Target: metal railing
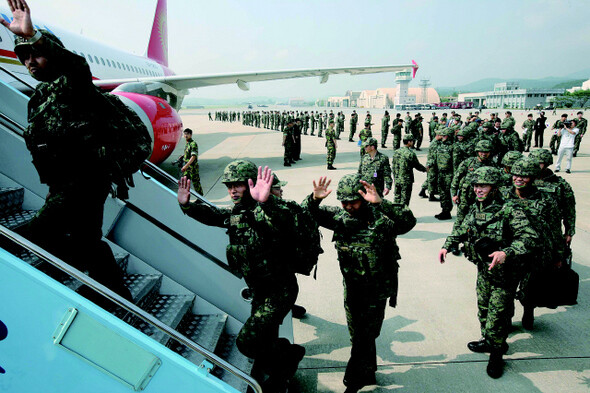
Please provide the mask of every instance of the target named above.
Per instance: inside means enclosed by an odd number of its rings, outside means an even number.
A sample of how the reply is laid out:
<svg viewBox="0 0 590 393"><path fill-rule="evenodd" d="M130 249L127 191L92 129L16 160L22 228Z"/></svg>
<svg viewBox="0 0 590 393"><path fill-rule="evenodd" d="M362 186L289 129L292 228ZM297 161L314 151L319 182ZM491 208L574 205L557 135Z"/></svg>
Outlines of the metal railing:
<svg viewBox="0 0 590 393"><path fill-rule="evenodd" d="M155 327L173 339L202 355L208 360L232 374L247 384L258 393L262 393L262 389L256 380L231 364L227 362L205 348L191 340L174 329L168 326L156 318L137 306L75 268L14 232L5 227L0 225L0 234L21 247L31 252L46 262L52 265L76 279L94 290L101 295L127 311L140 318L147 323Z"/></svg>

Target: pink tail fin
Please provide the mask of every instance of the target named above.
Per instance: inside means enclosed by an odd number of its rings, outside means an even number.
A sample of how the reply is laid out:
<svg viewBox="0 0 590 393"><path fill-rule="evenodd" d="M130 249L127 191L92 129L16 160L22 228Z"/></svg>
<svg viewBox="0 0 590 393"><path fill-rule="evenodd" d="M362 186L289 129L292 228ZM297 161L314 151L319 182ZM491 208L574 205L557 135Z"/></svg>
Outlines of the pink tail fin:
<svg viewBox="0 0 590 393"><path fill-rule="evenodd" d="M148 46L147 57L155 61L164 66L168 67L168 43L167 20L167 0L158 0L150 38Z"/></svg>
<svg viewBox="0 0 590 393"><path fill-rule="evenodd" d="M414 64L413 69L413 80L415 77L416 73L418 69L419 68L417 62L416 64L415 60L412 60L413 66Z"/></svg>

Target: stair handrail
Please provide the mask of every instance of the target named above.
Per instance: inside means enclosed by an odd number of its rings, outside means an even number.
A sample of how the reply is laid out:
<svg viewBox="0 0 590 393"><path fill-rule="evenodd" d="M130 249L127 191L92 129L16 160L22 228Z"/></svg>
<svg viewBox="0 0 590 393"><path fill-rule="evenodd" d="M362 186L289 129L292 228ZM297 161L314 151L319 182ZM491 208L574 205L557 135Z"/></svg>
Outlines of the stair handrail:
<svg viewBox="0 0 590 393"><path fill-rule="evenodd" d="M0 234L27 250L91 288L117 305L158 329L173 339L202 355L208 360L232 374L247 384L258 393L262 393L262 389L257 381L253 378L239 369L205 348L191 340L176 330L168 326L150 314L90 277L81 271L75 268L38 246L4 226L0 225Z"/></svg>
<svg viewBox="0 0 590 393"><path fill-rule="evenodd" d="M35 90L35 86L31 85L30 83L19 77L14 73L10 71L4 67L0 65L0 71L1 71L7 74L13 78L27 87L31 89L31 91L34 91Z"/></svg>

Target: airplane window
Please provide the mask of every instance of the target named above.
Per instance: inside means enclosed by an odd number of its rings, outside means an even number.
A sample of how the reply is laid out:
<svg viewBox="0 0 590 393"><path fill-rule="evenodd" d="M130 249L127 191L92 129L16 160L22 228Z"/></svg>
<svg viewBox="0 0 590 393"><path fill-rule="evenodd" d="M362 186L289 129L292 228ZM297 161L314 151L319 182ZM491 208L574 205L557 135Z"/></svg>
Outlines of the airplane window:
<svg viewBox="0 0 590 393"><path fill-rule="evenodd" d="M75 50L71 51L75 54L78 54ZM1 42L1 37L0 40Z"/></svg>
<svg viewBox="0 0 590 393"><path fill-rule="evenodd" d="M84 53L80 52L80 56L85 57Z"/></svg>
<svg viewBox="0 0 590 393"><path fill-rule="evenodd" d="M103 66L105 66L106 65L104 59L101 57L100 59Z"/></svg>
<svg viewBox="0 0 590 393"><path fill-rule="evenodd" d="M88 59L92 64L94 62L91 55L88 55Z"/></svg>
<svg viewBox="0 0 590 393"><path fill-rule="evenodd" d="M119 69L121 69L121 65L118 61L117 64L117 65Z"/></svg>
<svg viewBox="0 0 590 393"><path fill-rule="evenodd" d="M98 57L96 56L94 56L94 58L97 64L100 64L99 61Z"/></svg>

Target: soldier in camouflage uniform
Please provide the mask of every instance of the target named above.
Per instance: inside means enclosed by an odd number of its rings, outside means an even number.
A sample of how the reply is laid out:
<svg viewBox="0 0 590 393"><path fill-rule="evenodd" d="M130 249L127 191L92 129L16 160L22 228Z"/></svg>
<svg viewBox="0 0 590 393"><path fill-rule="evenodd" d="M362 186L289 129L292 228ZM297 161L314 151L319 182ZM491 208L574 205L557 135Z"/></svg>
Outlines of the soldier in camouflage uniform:
<svg viewBox="0 0 590 393"><path fill-rule="evenodd" d="M49 191L43 206L22 233L24 237L80 270L88 270L90 276L128 300L132 300L131 294L124 284L123 273L117 264L110 248L102 239L102 231L104 204L111 188L111 166L104 156L104 149L109 143L109 133L117 130L104 130L105 122L93 105L102 104L105 99L93 84L90 68L84 58L67 50L59 39L47 30L35 30L30 18L30 11L25 1L15 0L11 5L13 19L11 23L2 19L1 23L15 35L15 53L20 61L26 66L31 76L39 82L28 102L28 126L24 133L26 145L30 152L41 182L48 185ZM102 307L111 308L112 304L88 287L84 286L77 291ZM129 118L120 121L134 122L141 120ZM77 157L79 162L71 162Z"/></svg>
<svg viewBox="0 0 590 393"><path fill-rule="evenodd" d="M505 125L501 125L499 137L500 143L500 150L496 155L496 159L499 164L503 157L506 152L511 151L518 151L522 152L524 150L522 141L517 133L514 129L509 126Z"/></svg>
<svg viewBox="0 0 590 393"><path fill-rule="evenodd" d="M203 195L203 190L200 181L198 158L198 145L192 138L193 131L188 128L183 131L186 142L184 153L182 159L184 164L181 170L183 176L187 176L191 181L195 190L198 194Z"/></svg>
<svg viewBox="0 0 590 393"><path fill-rule="evenodd" d="M388 195L392 187L392 173L389 158L385 155L377 150L378 143L376 139L371 137L363 142L362 146L365 150L365 155L361 157L358 172L362 179L374 185L375 185L377 191L381 197Z"/></svg>
<svg viewBox="0 0 590 393"><path fill-rule="evenodd" d="M581 141L586 132L587 128L587 123L588 125L587 119L583 118L583 112L579 111L578 113L577 111L577 128L579 129L579 133L575 136L573 155L575 157L576 157L579 150Z"/></svg>
<svg viewBox="0 0 590 393"><path fill-rule="evenodd" d="M457 214L454 226L460 225L463 219L475 201L475 196L471 189L472 185L472 177L474 173L478 168L486 166L496 166L491 159L491 143L486 140L478 142L475 148L476 156L470 157L462 162L454 173L451 185L451 193L453 202L457 205Z"/></svg>
<svg viewBox="0 0 590 393"><path fill-rule="evenodd" d="M353 112L351 115L350 121L350 125L349 142L353 142L353 138L355 133L356 133L356 129L358 122L358 116L355 110L353 110Z"/></svg>
<svg viewBox="0 0 590 393"><path fill-rule="evenodd" d="M393 149L399 149L401 144L402 136L403 120L398 116L393 120L392 125L391 132L393 136Z"/></svg>
<svg viewBox="0 0 590 393"><path fill-rule="evenodd" d="M553 164L553 158L550 152L546 149L534 149L528 156L534 158L539 162L541 170L538 178L534 181L534 185L542 191L549 193L551 199L558 207L560 221L563 225L565 244L570 245L575 232L576 211L575 206L576 204L574 192L570 184L564 179L559 176L555 175L549 166Z"/></svg>
<svg viewBox="0 0 590 393"><path fill-rule="evenodd" d="M426 168L419 162L416 154L413 150L414 144L414 137L410 134L406 134L404 137L404 146L399 149L394 151L392 158L393 166L393 174L395 183L394 202L408 206L410 201L414 180L414 169L422 172L426 172Z"/></svg>
<svg viewBox="0 0 590 393"><path fill-rule="evenodd" d="M527 116L527 120L523 122L522 127L525 131L524 135L523 142L525 149L526 152L529 152L530 150L533 134L535 123L533 119L533 115L532 114L528 114Z"/></svg>
<svg viewBox="0 0 590 393"><path fill-rule="evenodd" d="M318 112L318 136L319 138L323 137L324 124L324 120L325 120L322 114Z"/></svg>
<svg viewBox="0 0 590 393"><path fill-rule="evenodd" d="M414 120L410 123L410 133L414 136L415 144L415 149L418 151L422 150L420 149L423 139L423 119L420 113L417 113Z"/></svg>
<svg viewBox="0 0 590 393"><path fill-rule="evenodd" d="M511 111L506 111L505 114L505 118L501 123L501 130L503 126L506 129L510 130L514 130L514 129L516 122L513 116L512 115Z"/></svg>
<svg viewBox="0 0 590 393"><path fill-rule="evenodd" d="M446 128L437 130L437 134L441 135L442 139L435 149L429 162L427 162L427 168L436 167L437 172L438 188L440 198L440 202L442 211L434 217L440 220L446 220L452 218L450 213L453 207L451 197L451 185L453 178L453 144L450 139L453 133L452 129Z"/></svg>
<svg viewBox="0 0 590 393"><path fill-rule="evenodd" d="M429 139L431 143L434 140L435 136L435 132L437 128L439 119L438 116L434 115L434 113L433 112L433 116L429 123Z"/></svg>
<svg viewBox="0 0 590 393"><path fill-rule="evenodd" d="M337 147L336 137L336 133L334 129L334 121L332 120L329 124L328 128L326 131L326 140L325 145L327 149L327 170L334 170L338 169L333 166L333 163L336 155Z"/></svg>
<svg viewBox="0 0 590 393"><path fill-rule="evenodd" d="M564 127L563 125L567 120L567 114L562 114L560 119L556 120L551 129L553 133L553 134L550 140L550 148L551 152L553 155L557 155L557 151L560 143L560 138L558 134L558 131Z"/></svg>
<svg viewBox="0 0 590 393"><path fill-rule="evenodd" d="M365 154L365 150L362 146L362 143L366 141L368 138L372 137L372 132L370 128L370 124L365 124L365 128L360 131L359 134L359 146L361 146L360 153L361 157Z"/></svg>
<svg viewBox="0 0 590 393"><path fill-rule="evenodd" d="M352 346L350 359L347 366L343 381L347 388L346 392L355 392L366 385L375 384L376 358L376 339L380 334L388 297L390 306L395 307L397 303L397 286L398 261L401 257L396 242L396 237L409 231L415 226L416 220L411 211L405 206L393 204L380 198L374 186L362 180L357 173L343 176L338 185L337 198L342 204L342 208L320 206L321 201L332 192L328 188L330 181L324 177L320 178L318 183L314 182L314 191L303 203L317 220L319 225L334 231L333 237L344 282L344 303Z"/></svg>
<svg viewBox="0 0 590 393"><path fill-rule="evenodd" d="M269 378L263 385L264 389L272 392L285 391L287 382L294 374L300 361L305 353L305 349L298 345L290 344L286 338L279 338L279 326L294 305L298 292L298 287L295 275L283 261L279 233L289 230L293 223L289 209L270 193L273 179L270 169L257 168L253 163L243 160L232 161L225 169L221 181L226 185L233 204L233 208L220 208L209 204L199 199L190 203L190 181L185 176L179 181L178 200L184 214L204 224L227 229L229 237L227 256L230 268L238 277L243 277L252 294L252 304L251 313L238 335L236 343L241 353L250 358L255 359L257 364Z"/></svg>
<svg viewBox="0 0 590 393"><path fill-rule="evenodd" d="M458 131L456 135L456 141L454 145L453 154L453 164L455 173L461 163L466 159L473 156L475 152L475 146L468 136L468 132L465 128Z"/></svg>
<svg viewBox="0 0 590 393"><path fill-rule="evenodd" d="M310 122L311 130L310 135L313 136L315 135L315 127L317 120L316 122L316 116L313 111L312 111L310 115Z"/></svg>
<svg viewBox="0 0 590 393"><path fill-rule="evenodd" d="M557 208L547 193L541 191L533 184L540 172L539 163L534 158L526 157L515 162L512 166L511 171L513 178L513 185L501 188L502 196L507 203L513 203L520 206L538 234L543 236L536 253L532 255L525 266L524 276L520 284L519 299L524 308L522 326L529 331L533 328L534 318L534 309L541 294L550 288L542 288L539 280L541 276L555 275L555 269L560 265L564 258L565 246L561 233L561 225Z"/></svg>
<svg viewBox="0 0 590 393"><path fill-rule="evenodd" d="M284 148L284 166L289 166L296 162L294 158L295 151L294 150L295 148L294 123L293 119L289 116L288 120L285 120L287 124L283 131L283 141L282 145Z"/></svg>
<svg viewBox="0 0 590 393"><path fill-rule="evenodd" d="M441 143L442 137L440 134L436 134L434 139L431 143L429 149L427 157L427 163L426 167L427 171L427 177L421 187L421 192L420 190L419 196L423 198L427 198L433 202L437 202L440 200L434 196L438 193L438 174L436 166L432 165L433 161L433 157L438 146ZM443 129L442 122L442 119L440 123ZM426 190L428 190L428 195L426 194Z"/></svg>
<svg viewBox="0 0 590 393"><path fill-rule="evenodd" d="M385 110L385 113L382 119L381 134L381 146L382 148L386 148L385 142L386 143L389 131L390 123L389 125L390 117L389 112Z"/></svg>
<svg viewBox="0 0 590 393"><path fill-rule="evenodd" d="M463 242L466 257L477 265L477 292L478 314L481 328L482 340L467 343L472 352L491 352L487 370L488 376L499 379L503 372L503 355L508 349L506 342L514 312L514 299L518 283L522 275L522 261L533 252L539 241L538 234L533 228L525 214L518 204L505 204L499 193L497 185L500 180L499 169L490 167L483 167L476 170L472 182L477 201L472 207L461 225L454 228L452 234L448 236L439 254L440 263L444 263L449 249L456 248Z"/></svg>
<svg viewBox="0 0 590 393"><path fill-rule="evenodd" d="M504 156L502 160L501 165L505 171L502 172L501 185L508 187L512 186L513 182L513 178L511 170L513 164L517 161L524 157L522 153L517 151L508 151Z"/></svg>
<svg viewBox="0 0 590 393"><path fill-rule="evenodd" d="M364 123L365 128L367 128L367 125L370 131L373 123L371 122L372 120L372 116L368 110L367 112Z"/></svg>
<svg viewBox="0 0 590 393"><path fill-rule="evenodd" d="M344 132L345 116L343 112L340 112L339 117L339 124L337 132L338 139L340 139L340 134Z"/></svg>

